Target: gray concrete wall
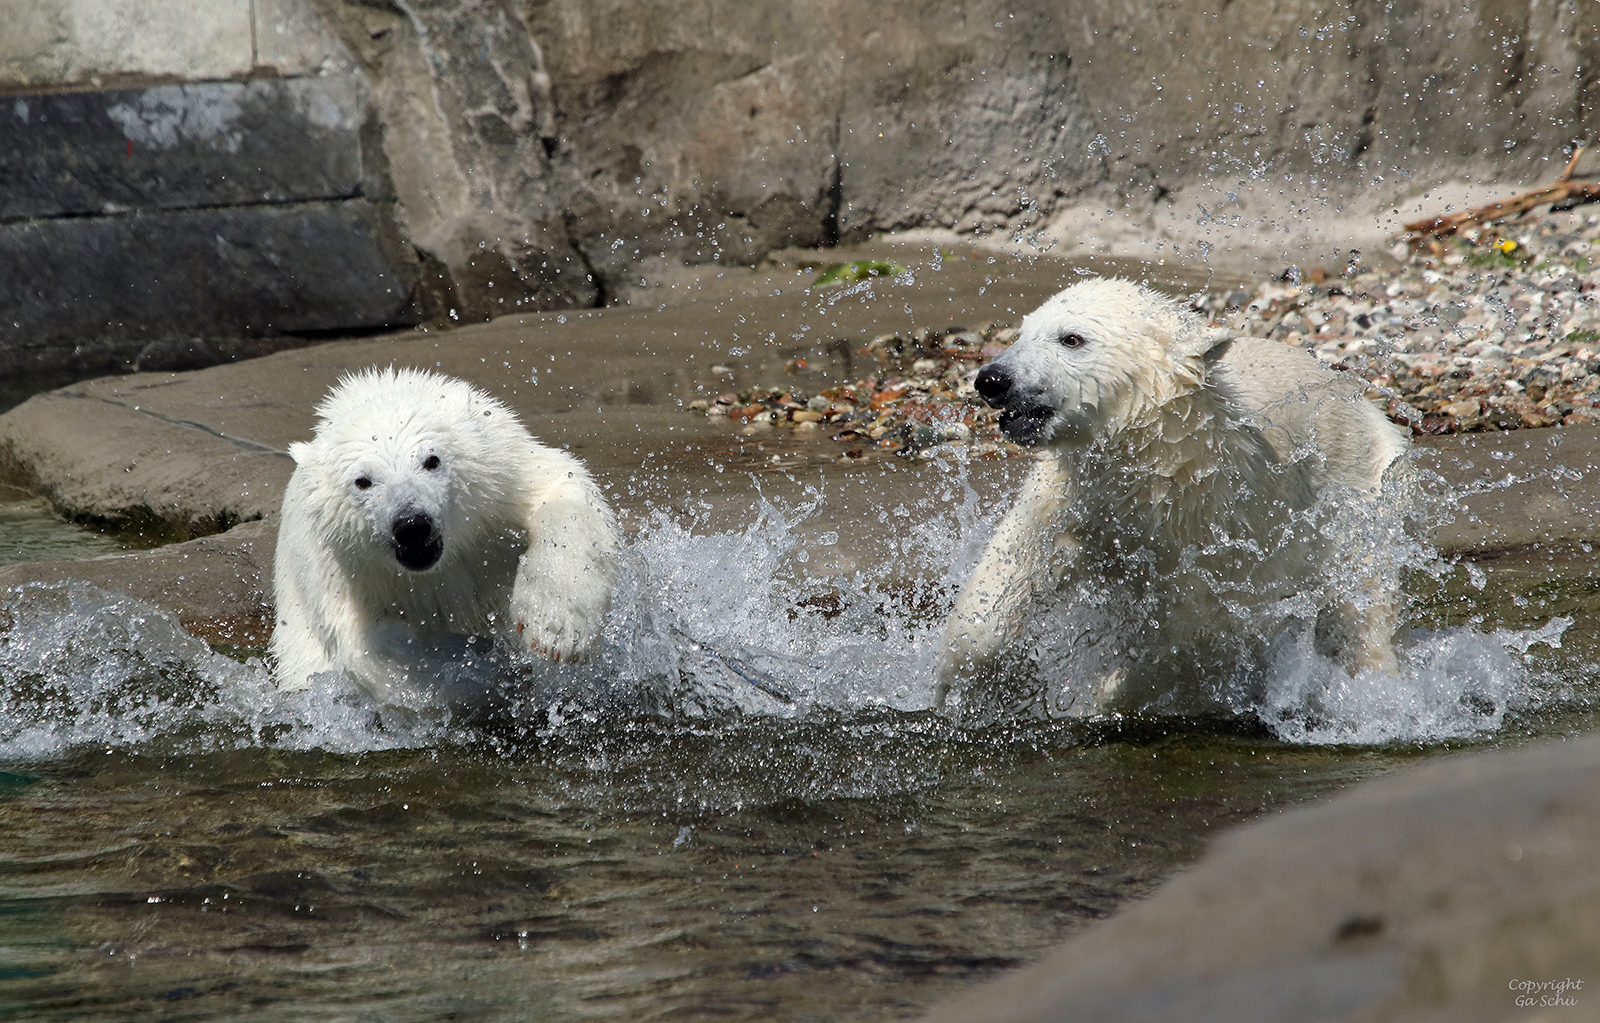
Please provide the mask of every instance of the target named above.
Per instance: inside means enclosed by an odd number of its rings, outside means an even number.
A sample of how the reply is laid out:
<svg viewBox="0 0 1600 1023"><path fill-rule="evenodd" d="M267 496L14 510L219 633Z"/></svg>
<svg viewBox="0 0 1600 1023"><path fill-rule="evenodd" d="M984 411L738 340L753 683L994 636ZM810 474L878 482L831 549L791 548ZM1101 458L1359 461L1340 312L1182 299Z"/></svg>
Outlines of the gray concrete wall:
<svg viewBox="0 0 1600 1023"><path fill-rule="evenodd" d="M178 368L273 351L300 338L415 323L421 314L418 261L398 226L365 75L326 31L316 39L316 13L275 2L18 4L0 12L16 30L0 34L0 352L0 375L9 390L26 390L26 381L135 368Z"/></svg>
<svg viewBox="0 0 1600 1023"><path fill-rule="evenodd" d="M1575 0L1225 0L1196 4L1150 0L799 0L777 5L718 0L44 0L0 0L0 161L1 265L26 269L44 219L290 204L358 203L296 224L311 250L281 241L267 259L294 260L318 277L325 251L347 306L310 296L297 311L281 277L251 296L247 272L223 286L214 272L191 274L218 303L243 294L237 314L197 314L167 291L123 317L126 275L105 268L148 262L176 287L172 252L78 242L83 282L52 291L40 272L0 286L1 321L0 350L15 368L144 352L126 326L136 312L144 334L228 330L245 339L403 323L426 314L475 320L517 310L593 304L617 297L647 259L750 262L777 246L824 244L919 226L1038 234L1068 249L1119 225L1157 233L1184 259L1225 251L1287 253L1320 217L1327 237L1351 234L1350 210L1398 209L1421 197L1549 179L1571 141L1600 129L1600 6ZM101 278L114 282L99 311L66 321L47 311L89 302ZM112 111L156 109L176 95L185 113L133 115L119 138ZM50 129L14 114L17 102L64 119ZM229 103L241 111L224 130L211 125ZM239 232L264 229L238 212Z"/></svg>

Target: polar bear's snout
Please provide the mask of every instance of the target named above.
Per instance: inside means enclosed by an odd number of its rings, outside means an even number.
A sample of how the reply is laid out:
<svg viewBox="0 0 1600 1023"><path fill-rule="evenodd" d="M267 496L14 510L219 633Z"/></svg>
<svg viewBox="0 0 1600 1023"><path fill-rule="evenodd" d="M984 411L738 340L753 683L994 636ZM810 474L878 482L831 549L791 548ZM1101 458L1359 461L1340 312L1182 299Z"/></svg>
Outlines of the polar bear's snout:
<svg viewBox="0 0 1600 1023"><path fill-rule="evenodd" d="M1053 406L1045 402L1042 390L1018 387L1012 374L1002 361L997 360L981 369L974 380L974 387L990 406L1002 410L999 422L1002 431L1013 441L1023 444L1038 444L1047 439L1047 428L1056 411Z"/></svg>
<svg viewBox="0 0 1600 1023"><path fill-rule="evenodd" d="M392 523L390 542L397 560L403 567L413 571L423 571L432 567L440 560L443 552L443 539L432 517L420 511L407 511L400 514Z"/></svg>
<svg viewBox="0 0 1600 1023"><path fill-rule="evenodd" d="M975 388L991 407L1003 407L1012 388L1012 380L1010 375L1002 366L992 363L983 368L977 375L974 382Z"/></svg>

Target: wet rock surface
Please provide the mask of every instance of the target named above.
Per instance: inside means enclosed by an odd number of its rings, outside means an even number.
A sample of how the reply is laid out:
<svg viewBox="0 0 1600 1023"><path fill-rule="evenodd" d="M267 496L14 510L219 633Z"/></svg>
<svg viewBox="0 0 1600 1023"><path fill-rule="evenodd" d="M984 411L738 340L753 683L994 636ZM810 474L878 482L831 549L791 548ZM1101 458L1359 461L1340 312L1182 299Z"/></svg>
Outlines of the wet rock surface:
<svg viewBox="0 0 1600 1023"><path fill-rule="evenodd" d="M1589 736L1513 752L1456 756L1363 786L1320 805L1298 808L1219 837L1200 863L1148 899L1095 926L1042 962L933 1011L927 1021L1227 1021L1593 1019L1600 992L1594 989L1600 962L1600 882L1592 867L1600 845L1600 739Z"/></svg>
<svg viewBox="0 0 1600 1023"><path fill-rule="evenodd" d="M239 525L223 533L152 550L106 555L88 560L22 564L0 567L0 591L9 591L17 587L79 581L161 607L174 613L187 631L217 648L264 648L272 628L272 566L276 543L276 523L256 520Z"/></svg>

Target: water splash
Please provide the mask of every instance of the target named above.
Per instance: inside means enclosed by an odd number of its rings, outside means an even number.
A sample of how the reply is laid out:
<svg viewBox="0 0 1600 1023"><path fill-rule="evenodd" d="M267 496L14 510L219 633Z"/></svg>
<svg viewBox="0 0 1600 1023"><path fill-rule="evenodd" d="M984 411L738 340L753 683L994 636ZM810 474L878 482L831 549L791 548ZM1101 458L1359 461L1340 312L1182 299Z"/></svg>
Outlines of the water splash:
<svg viewBox="0 0 1600 1023"><path fill-rule="evenodd" d="M1530 709L1544 692L1542 675L1531 667L1528 649L1538 643L1556 650L1573 619L1558 616L1537 630L1503 630L1487 634L1461 629L1446 632L1416 631L1402 650L1398 675L1363 672L1351 677L1330 660L1317 656L1303 635L1274 649L1267 666L1268 688L1255 710L1278 737L1290 742L1378 744L1396 741L1466 739L1498 731L1510 713Z"/></svg>
<svg viewBox="0 0 1600 1023"><path fill-rule="evenodd" d="M201 750L267 745L291 748L371 749L420 744L433 737L432 732L378 728L374 710L352 685L333 684L294 694L280 694L259 657L240 662L215 652L184 630L174 615L153 605L75 582L18 586L0 599L0 761L34 761L86 746L129 747L160 743Z"/></svg>
<svg viewBox="0 0 1600 1023"><path fill-rule="evenodd" d="M953 595L975 564L1003 508L981 501L952 462L942 511L879 509L894 531L893 548L862 571L825 578L807 574L839 540L827 494L813 488L798 506L760 497L751 523L733 530L661 511L647 516L625 556L601 655L591 664L553 666L490 649L473 655L410 705L376 707L350 684L331 677L306 693L279 693L261 659L232 660L189 635L168 611L80 583L23 586L0 596L0 761L35 761L93 745L211 750L260 746L348 751L420 746L481 735L487 706L495 727L547 735L581 724L641 718L692 728L740 719L842 720L888 713L924 718L933 705L935 651ZM1493 733L1514 713L1539 706L1552 690L1547 664L1571 618L1526 631L1416 630L1401 650L1399 674L1349 674L1317 647L1314 594L1286 599L1203 650L1150 650L1128 642L1152 608L1135 595L1100 580L1040 605L1001 684L954 709L954 720L969 727L1004 721L1106 717L1095 690L1133 669L1174 683L1116 707L1119 716L1224 716L1258 721L1286 742L1378 743L1466 738ZM1374 568L1360 559L1385 558L1382 571L1452 572L1392 518L1359 523L1360 507L1319 525L1364 538L1362 548L1337 563L1324 585L1349 591Z"/></svg>

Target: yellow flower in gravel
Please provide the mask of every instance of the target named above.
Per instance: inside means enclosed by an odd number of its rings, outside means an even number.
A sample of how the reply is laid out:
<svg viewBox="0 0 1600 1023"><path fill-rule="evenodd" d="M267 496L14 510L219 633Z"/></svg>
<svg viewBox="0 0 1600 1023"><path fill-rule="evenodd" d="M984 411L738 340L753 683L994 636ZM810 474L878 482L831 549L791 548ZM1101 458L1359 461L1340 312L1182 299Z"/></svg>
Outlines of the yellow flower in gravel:
<svg viewBox="0 0 1600 1023"><path fill-rule="evenodd" d="M1518 243L1510 239L1503 239L1496 243L1494 247L1501 252L1508 255L1513 252L1518 248Z"/></svg>

